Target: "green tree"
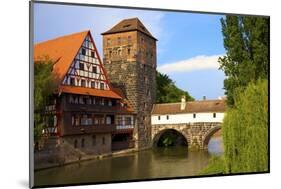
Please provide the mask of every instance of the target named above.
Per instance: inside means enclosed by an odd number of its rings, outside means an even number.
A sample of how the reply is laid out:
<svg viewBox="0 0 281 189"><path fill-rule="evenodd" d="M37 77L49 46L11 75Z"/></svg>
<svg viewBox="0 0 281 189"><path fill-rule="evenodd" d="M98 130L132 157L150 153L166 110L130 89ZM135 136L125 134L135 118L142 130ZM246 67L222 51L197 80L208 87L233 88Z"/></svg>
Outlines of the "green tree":
<svg viewBox="0 0 281 189"><path fill-rule="evenodd" d="M194 100L193 97L190 96L189 93L178 88L175 84L168 76L168 75L157 72L157 79L156 77L157 83L157 97L156 102L159 103L165 103L180 102L183 95L185 95L187 101L191 101Z"/></svg>
<svg viewBox="0 0 281 189"><path fill-rule="evenodd" d="M236 89L237 91L234 100L236 106L229 109L226 113L222 127L224 144L225 173L255 172L268 171L268 84L267 80L259 80L255 83L251 82L246 89L242 88Z"/></svg>
<svg viewBox="0 0 281 189"><path fill-rule="evenodd" d="M225 87L228 103L230 105L234 105L234 92L236 88L245 88L249 82L254 81L260 78L264 79L268 78L268 70L269 56L268 52L269 44L269 19L265 17L243 16L225 16L227 18L221 19L223 39L224 39L224 46L226 50L226 55L219 58L220 68L225 72L226 78L224 81L224 89Z"/></svg>
<svg viewBox="0 0 281 189"><path fill-rule="evenodd" d="M57 81L55 80L57 80L52 71L53 66L53 62L47 58L43 60L35 62L34 67L34 141L36 142L40 139L42 134L42 130L45 125L44 116L44 109L48 102L49 97L52 95L56 87Z"/></svg>
<svg viewBox="0 0 281 189"><path fill-rule="evenodd" d="M256 83L250 82L245 90L242 88L236 89L237 91L234 99L236 106L228 109L222 125L222 130L224 145L224 153L222 157L212 157L209 162L208 166L201 172L201 175L216 174L258 172L268 171L268 97L268 82L265 78L264 80L258 80Z"/></svg>

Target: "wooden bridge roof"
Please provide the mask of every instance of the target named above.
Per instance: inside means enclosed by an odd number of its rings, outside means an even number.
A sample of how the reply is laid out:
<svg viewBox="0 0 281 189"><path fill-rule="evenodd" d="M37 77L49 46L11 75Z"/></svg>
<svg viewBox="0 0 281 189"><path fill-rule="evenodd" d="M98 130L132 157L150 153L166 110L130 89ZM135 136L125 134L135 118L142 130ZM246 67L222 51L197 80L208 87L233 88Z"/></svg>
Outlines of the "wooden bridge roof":
<svg viewBox="0 0 281 189"><path fill-rule="evenodd" d="M226 101L224 100L203 100L199 101L192 101L186 102L186 105L184 110L182 110L180 109L181 105L181 103L172 103L158 104L154 104L152 111L152 114L172 114L191 113L199 113L218 112L225 112L226 110Z"/></svg>

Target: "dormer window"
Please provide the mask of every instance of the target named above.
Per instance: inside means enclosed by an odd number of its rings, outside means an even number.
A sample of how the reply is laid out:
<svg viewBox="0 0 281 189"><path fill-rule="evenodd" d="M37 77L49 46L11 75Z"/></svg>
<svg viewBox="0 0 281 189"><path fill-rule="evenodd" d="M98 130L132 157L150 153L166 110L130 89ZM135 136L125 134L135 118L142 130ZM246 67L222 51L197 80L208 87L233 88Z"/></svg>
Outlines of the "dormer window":
<svg viewBox="0 0 281 189"><path fill-rule="evenodd" d="M125 28L132 26L131 25L131 24L127 24L122 27Z"/></svg>
<svg viewBox="0 0 281 189"><path fill-rule="evenodd" d="M143 29L145 31L147 30L142 26L140 26L142 30Z"/></svg>
<svg viewBox="0 0 281 189"><path fill-rule="evenodd" d="M194 112L193 116L194 120L196 118L196 114Z"/></svg>

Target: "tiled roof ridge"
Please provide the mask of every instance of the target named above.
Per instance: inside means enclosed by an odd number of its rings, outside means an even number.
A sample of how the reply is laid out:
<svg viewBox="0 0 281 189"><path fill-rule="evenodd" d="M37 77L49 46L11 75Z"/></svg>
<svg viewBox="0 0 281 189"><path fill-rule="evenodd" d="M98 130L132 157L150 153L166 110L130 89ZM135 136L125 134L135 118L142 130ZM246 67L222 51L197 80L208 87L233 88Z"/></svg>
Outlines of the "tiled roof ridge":
<svg viewBox="0 0 281 189"><path fill-rule="evenodd" d="M100 34L102 34L103 35L116 33L120 32L124 32L136 30L149 36L150 37L155 38L153 39L157 40L148 30L141 21L138 17L132 17L134 18L130 18L124 19L119 22L113 26L113 27L106 31ZM123 24L127 23L126 22L131 22L132 26L132 27L128 29L123 29L125 28L121 27ZM126 24L130 24L128 23Z"/></svg>
<svg viewBox="0 0 281 189"><path fill-rule="evenodd" d="M210 102L221 101L225 101L222 99L210 99L208 100L199 100L191 101L187 101L186 104L191 103L206 102ZM181 102L174 102L170 103L156 103L153 105L174 105L181 104Z"/></svg>
<svg viewBox="0 0 281 189"><path fill-rule="evenodd" d="M56 38L49 39L44 41L33 44L36 46L39 45L53 41L55 41L59 39L66 38L70 37L74 35L81 35L83 33L87 33L91 31L89 30L85 30L83 31L77 32L64 35L56 37Z"/></svg>

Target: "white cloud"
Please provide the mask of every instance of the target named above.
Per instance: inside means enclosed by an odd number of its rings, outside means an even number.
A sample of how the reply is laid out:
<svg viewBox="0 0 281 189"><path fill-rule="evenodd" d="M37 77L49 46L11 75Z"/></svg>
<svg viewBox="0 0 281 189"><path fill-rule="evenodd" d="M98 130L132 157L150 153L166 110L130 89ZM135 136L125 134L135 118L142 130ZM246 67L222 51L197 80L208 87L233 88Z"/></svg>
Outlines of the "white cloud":
<svg viewBox="0 0 281 189"><path fill-rule="evenodd" d="M162 65L158 67L158 71L162 72L163 73L185 72L187 72L197 70L214 69L218 69L219 67L218 58L224 55L213 55L211 56L201 55L199 56L193 57L188 59L175 62Z"/></svg>

